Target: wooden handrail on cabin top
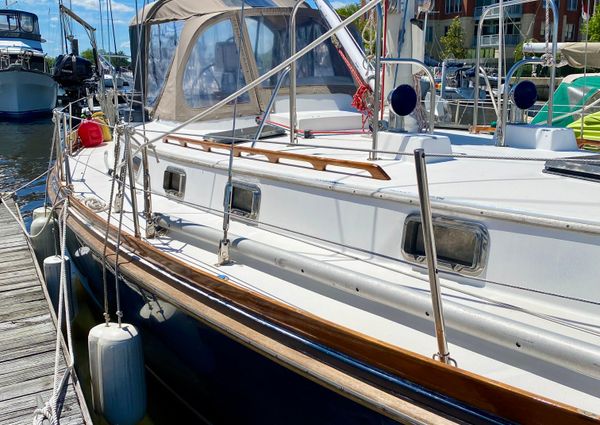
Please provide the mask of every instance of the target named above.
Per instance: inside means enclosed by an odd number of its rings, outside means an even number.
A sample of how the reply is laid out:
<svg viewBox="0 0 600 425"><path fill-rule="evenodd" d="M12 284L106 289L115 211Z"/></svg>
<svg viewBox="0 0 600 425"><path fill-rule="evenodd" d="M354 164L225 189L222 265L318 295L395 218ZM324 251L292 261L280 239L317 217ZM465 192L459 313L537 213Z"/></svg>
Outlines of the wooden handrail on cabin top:
<svg viewBox="0 0 600 425"><path fill-rule="evenodd" d="M367 171L373 179L382 180L390 180L389 176L379 165L371 163L358 161L321 157L314 156L283 151L278 151L219 143L205 140L199 140L178 136L168 136L163 138L164 143L171 141L179 143L183 147L190 145L196 145L201 147L204 151L211 152L213 148L218 149L223 149L228 151L233 147L233 152L234 156L239 157L244 153L264 156L272 163L279 163L280 159L286 159L310 163L315 170L326 171L328 165Z"/></svg>

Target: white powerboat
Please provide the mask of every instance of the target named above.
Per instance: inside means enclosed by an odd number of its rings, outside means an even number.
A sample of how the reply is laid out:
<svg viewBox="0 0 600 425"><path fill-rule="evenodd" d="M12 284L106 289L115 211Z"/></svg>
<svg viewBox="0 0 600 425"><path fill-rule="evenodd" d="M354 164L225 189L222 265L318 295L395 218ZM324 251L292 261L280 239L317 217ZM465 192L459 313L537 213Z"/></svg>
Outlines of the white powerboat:
<svg viewBox="0 0 600 425"><path fill-rule="evenodd" d="M57 93L57 85L48 70L41 44L43 41L40 34L37 15L28 12L4 9L0 11L0 116L15 118L44 114L49 114L56 105Z"/></svg>

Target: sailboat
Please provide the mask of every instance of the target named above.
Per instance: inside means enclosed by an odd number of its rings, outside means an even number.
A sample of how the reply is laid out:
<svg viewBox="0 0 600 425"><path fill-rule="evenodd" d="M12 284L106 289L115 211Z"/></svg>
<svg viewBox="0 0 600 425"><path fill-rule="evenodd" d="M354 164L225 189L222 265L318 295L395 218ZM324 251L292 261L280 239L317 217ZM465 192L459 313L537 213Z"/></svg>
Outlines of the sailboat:
<svg viewBox="0 0 600 425"><path fill-rule="evenodd" d="M49 114L56 105L57 95L57 85L50 75L42 48L43 39L40 34L38 18L35 14L23 11L8 9L1 9L0 14L0 115L11 118L28 117L44 114Z"/></svg>
<svg viewBox="0 0 600 425"><path fill-rule="evenodd" d="M113 123L116 141L85 149L68 137L79 122L64 109L56 111L55 145L58 159L46 186L56 209L67 207L67 246L76 265L87 276L89 293L104 308L105 318L136 324L142 336L148 370L194 408L203 407L224 423L549 423L596 424L600 414L600 263L592 260L600 254L598 159L578 149L572 129L530 125L506 118L511 105L524 112L536 101L530 85L521 85L505 95L496 136L434 129L433 104L428 113L420 108L413 81L430 73L424 65L417 2L368 2L346 20L331 18L330 9L315 10L291 0L241 2L174 0L149 4L132 19L130 33L145 72L135 80L151 120L135 124ZM377 36L369 59L354 56L363 49L345 28L360 16L366 16ZM395 41L404 30L404 41L382 53L382 36Z"/></svg>

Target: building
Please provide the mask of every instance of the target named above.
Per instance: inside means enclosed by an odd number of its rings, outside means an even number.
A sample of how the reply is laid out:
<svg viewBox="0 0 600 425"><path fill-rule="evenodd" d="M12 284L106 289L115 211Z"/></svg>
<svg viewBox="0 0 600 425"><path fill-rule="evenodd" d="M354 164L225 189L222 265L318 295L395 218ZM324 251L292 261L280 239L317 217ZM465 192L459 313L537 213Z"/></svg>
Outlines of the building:
<svg viewBox="0 0 600 425"><path fill-rule="evenodd" d="M427 55L436 58L441 58L442 47L439 40L446 32L454 18L458 16L465 33L465 45L470 51L471 58L475 53L477 28L484 7L499 2L495 0L435 0L434 7L428 18L426 38L426 49ZM511 6L505 9L505 42L506 54L510 58L514 52L515 47L524 40L530 40L545 41L545 0L535 0L528 3ZM557 0L559 12L559 24L558 41L575 41L580 39L580 31L582 8L582 0ZM491 14L486 18L483 28L481 43L484 57L495 57L498 44L498 20ZM550 13L550 20L552 26L552 13Z"/></svg>

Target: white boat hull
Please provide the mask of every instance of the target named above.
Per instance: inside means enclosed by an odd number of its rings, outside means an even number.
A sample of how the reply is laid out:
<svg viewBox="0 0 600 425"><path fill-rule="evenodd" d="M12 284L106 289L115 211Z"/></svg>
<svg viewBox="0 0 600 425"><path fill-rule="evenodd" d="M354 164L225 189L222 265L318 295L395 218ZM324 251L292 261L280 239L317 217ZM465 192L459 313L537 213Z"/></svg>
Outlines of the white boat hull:
<svg viewBox="0 0 600 425"><path fill-rule="evenodd" d="M50 113L55 106L57 98L57 84L49 74L33 71L17 69L10 70L0 71L0 116L18 117L39 114Z"/></svg>

